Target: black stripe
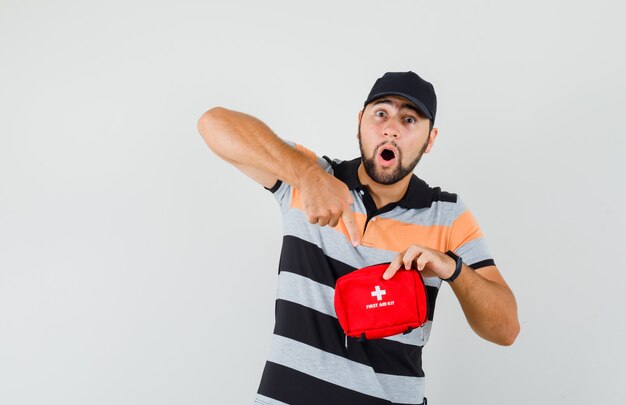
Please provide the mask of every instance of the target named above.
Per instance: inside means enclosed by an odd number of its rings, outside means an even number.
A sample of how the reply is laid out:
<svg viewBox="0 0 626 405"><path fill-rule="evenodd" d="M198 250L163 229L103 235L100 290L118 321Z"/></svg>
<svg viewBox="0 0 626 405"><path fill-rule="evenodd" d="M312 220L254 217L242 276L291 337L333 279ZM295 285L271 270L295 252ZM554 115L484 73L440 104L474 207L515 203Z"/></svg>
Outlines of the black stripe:
<svg viewBox="0 0 626 405"><path fill-rule="evenodd" d="M360 342L356 339L348 337L348 349L345 345L345 335L336 318L319 312L302 305L279 299L276 302L276 322L274 333L300 342L324 351L371 367L376 373L416 377L424 377L421 360L422 350L420 346L411 345L385 339L379 339Z"/></svg>
<svg viewBox="0 0 626 405"><path fill-rule="evenodd" d="M428 302L427 313L427 319L431 321L433 320L434 316L434 312L436 301L436 300L439 290L438 288L430 286L425 286L427 295Z"/></svg>
<svg viewBox="0 0 626 405"><path fill-rule="evenodd" d="M495 263L493 259L489 259L481 261L480 261L469 266L475 270L484 267L491 266L495 266Z"/></svg>
<svg viewBox="0 0 626 405"><path fill-rule="evenodd" d="M283 238L283 244L280 258L279 271L284 270L306 277L317 282L334 288L338 278L355 270L355 268L325 255L323 251L316 245L291 235L285 235Z"/></svg>
<svg viewBox="0 0 626 405"><path fill-rule="evenodd" d="M433 187L431 193L431 198L433 202L439 202L437 201L456 203L458 198L457 194L444 191L442 191L440 187Z"/></svg>
<svg viewBox="0 0 626 405"><path fill-rule="evenodd" d="M267 190L273 193L274 193L278 190L282 183L283 182L279 179L278 179L272 188L263 187Z"/></svg>
<svg viewBox="0 0 626 405"><path fill-rule="evenodd" d="M360 186L361 184L358 178L357 171L359 164L360 166L361 158L356 158L349 161L343 161L339 163L332 161L331 163L333 170L334 176L346 184L350 190L353 190Z"/></svg>
<svg viewBox="0 0 626 405"><path fill-rule="evenodd" d="M279 271L283 270L291 272L325 285L334 288L338 278L355 270L355 268L325 255L323 251L316 245L291 235L285 235L283 238L283 245L280 258ZM438 292L436 287L426 286L428 301L428 308L427 319L433 321L435 304Z"/></svg>
<svg viewBox="0 0 626 405"><path fill-rule="evenodd" d="M349 404L372 405L389 405L391 402L354 391L322 380L267 360L259 388L259 394L293 405L344 405Z"/></svg>

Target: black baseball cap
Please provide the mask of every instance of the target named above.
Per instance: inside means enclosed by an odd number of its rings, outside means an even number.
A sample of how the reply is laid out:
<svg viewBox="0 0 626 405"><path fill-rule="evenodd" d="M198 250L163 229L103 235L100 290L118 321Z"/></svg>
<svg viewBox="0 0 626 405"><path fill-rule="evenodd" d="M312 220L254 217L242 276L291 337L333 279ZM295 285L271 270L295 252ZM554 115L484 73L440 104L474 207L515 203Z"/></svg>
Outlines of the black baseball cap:
<svg viewBox="0 0 626 405"><path fill-rule="evenodd" d="M418 75L411 71L406 72L387 72L382 77L378 78L371 90L364 104L364 107L371 102L386 95L395 95L403 97L407 99L413 103L417 109L434 122L436 112L437 100L433 85L423 79Z"/></svg>

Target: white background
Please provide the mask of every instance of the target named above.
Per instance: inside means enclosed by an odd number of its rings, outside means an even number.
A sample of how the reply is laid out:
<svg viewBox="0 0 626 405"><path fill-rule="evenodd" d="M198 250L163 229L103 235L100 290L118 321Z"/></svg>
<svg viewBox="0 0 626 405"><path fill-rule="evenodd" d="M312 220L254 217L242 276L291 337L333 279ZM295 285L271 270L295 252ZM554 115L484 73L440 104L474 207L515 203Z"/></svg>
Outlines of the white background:
<svg viewBox="0 0 626 405"><path fill-rule="evenodd" d="M262 118L278 135L337 159L357 157L356 115L374 81L386 71L414 70L434 84L439 98L437 121L440 133L434 148L415 171L432 185L460 194L480 222L495 259L517 297L522 331L513 347L500 347L482 340L472 333L451 290L445 285L439 297L431 339L423 352L428 396L432 404L622 404L626 402L624 360L625 323L624 180L626 81L624 10L620 2L375 1L315 2L277 1L54 1L0 0L0 404L249 404L255 395L270 342L281 235L280 212L271 194L213 155L195 129L198 117L217 104Z"/></svg>

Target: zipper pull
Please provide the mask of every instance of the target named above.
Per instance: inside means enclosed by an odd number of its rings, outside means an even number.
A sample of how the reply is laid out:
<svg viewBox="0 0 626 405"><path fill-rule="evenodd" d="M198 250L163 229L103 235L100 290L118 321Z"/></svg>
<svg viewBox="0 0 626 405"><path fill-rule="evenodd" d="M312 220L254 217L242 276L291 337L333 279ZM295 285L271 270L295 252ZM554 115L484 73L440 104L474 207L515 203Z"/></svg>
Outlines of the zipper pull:
<svg viewBox="0 0 626 405"><path fill-rule="evenodd" d="M347 351L348 348L348 339L347 334L343 334L345 335L345 347Z"/></svg>

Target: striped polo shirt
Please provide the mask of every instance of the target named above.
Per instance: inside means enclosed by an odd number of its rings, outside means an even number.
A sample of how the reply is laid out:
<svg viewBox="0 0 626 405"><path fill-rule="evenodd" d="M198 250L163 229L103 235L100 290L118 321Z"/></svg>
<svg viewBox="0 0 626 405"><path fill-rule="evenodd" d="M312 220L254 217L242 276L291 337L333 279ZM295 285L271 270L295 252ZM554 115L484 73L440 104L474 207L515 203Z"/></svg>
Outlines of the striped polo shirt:
<svg viewBox="0 0 626 405"><path fill-rule="evenodd" d="M494 264L482 234L473 216L457 196L429 186L413 174L407 192L401 200L378 209L367 189L359 181L357 172L361 159L343 161L326 157L320 158L303 146L286 142L317 163L326 171L347 185L354 201L352 208L362 237L360 246L353 248L343 221L334 227L310 224L302 207L299 190L280 180L270 190L280 205L283 219L283 244L279 263L277 296L275 310L275 325L270 350L255 401L258 405L342 405L423 404L425 389L425 376L422 367L422 349L428 339L432 324L435 302L441 283L441 278L424 278L429 301L428 322L408 334L361 342L345 335L337 319L334 307L334 287L338 278L362 267L390 261L411 244L417 244L441 251L452 250L474 269Z"/></svg>

